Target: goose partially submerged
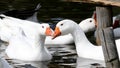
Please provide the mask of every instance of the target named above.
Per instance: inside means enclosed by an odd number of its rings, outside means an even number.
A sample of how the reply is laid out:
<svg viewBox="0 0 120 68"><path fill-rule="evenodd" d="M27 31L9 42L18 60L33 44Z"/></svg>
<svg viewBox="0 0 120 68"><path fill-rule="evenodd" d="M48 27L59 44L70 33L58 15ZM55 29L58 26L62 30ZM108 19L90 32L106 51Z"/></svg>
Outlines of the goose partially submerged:
<svg viewBox="0 0 120 68"><path fill-rule="evenodd" d="M59 22L58 23L56 26L53 36L53 39L57 37L57 36L64 35L68 34L69 33L72 35L75 43L77 53L79 57L90 58L91 59L100 60L104 60L103 51L102 50L102 46L96 46L89 42L81 28L80 28L78 24L71 20L70 20L66 19L68 20L63 20ZM118 43L120 40L117 40L116 42L119 55L120 58L120 44Z"/></svg>
<svg viewBox="0 0 120 68"><path fill-rule="evenodd" d="M10 34L12 34L8 40L9 44L5 51L5 52L10 59L15 59L27 61L46 61L51 59L52 57L52 56L47 49L44 44L44 43L46 36L48 36L52 35L52 30L51 30L49 25L44 23L39 25L34 25L34 28L30 30L32 33L31 37L28 36L30 35L26 35L26 34L22 28L19 28L14 25L12 26L14 27L9 27L5 25L3 26L7 28L8 28L9 31L13 33ZM26 29L29 28L31 27L26 27ZM4 24L3 22L2 24Z"/></svg>

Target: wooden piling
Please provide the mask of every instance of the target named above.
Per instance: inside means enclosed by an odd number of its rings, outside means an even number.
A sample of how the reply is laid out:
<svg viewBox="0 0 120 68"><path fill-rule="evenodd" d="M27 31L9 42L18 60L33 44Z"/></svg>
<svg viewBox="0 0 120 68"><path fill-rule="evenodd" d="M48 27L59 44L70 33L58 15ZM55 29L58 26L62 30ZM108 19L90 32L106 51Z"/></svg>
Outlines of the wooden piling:
<svg viewBox="0 0 120 68"><path fill-rule="evenodd" d="M106 65L107 68L120 68L120 64L117 51L114 38L113 33L111 26L112 22L112 7L108 6L110 7L96 7L97 19L98 25L97 30L97 34L98 36L96 37L100 39L100 42L102 46L104 54Z"/></svg>

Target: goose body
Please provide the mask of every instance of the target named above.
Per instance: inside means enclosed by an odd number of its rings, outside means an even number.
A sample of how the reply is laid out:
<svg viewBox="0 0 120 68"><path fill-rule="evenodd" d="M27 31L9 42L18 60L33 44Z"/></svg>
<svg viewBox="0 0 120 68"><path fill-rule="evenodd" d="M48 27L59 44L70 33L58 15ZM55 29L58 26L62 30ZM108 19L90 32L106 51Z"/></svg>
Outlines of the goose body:
<svg viewBox="0 0 120 68"><path fill-rule="evenodd" d="M73 37L75 44L77 53L79 57L90 58L91 59L100 60L104 60L103 51L102 50L102 46L96 46L89 42L81 28L73 21L71 20L65 20L58 22L58 24L56 26L55 31L53 37L54 38L55 38L60 35L64 35L70 33ZM117 45L118 53L120 53L120 45L118 42Z"/></svg>
<svg viewBox="0 0 120 68"><path fill-rule="evenodd" d="M0 20L1 22L9 26L10 27L14 26L13 25L17 27L21 27L24 31L27 36L31 37L31 35L34 35L31 30L34 28L35 29L35 27L33 26L37 25L35 26L39 25L38 26L41 24L33 22L19 19L7 16L3 15L0 15L0 16L4 17L4 18ZM73 38L71 35L72 34L66 34L68 35L57 37L57 38L53 40L51 38L53 37L48 36L47 38L46 36L45 44L70 44L74 43ZM88 18L80 22L79 26L83 29L84 32L86 32L94 30L94 29L90 27L95 26L94 23L95 22L93 18ZM86 24L89 24L87 27ZM26 28L26 27L30 27L31 28Z"/></svg>
<svg viewBox="0 0 120 68"><path fill-rule="evenodd" d="M22 60L27 61L46 61L51 59L52 57L52 56L47 49L44 44L45 38L46 36L44 35L49 35L53 33L51 33L52 31L48 28L50 28L48 24L41 24L39 27L40 30L35 30L37 29L30 30L32 31L34 35L33 35L30 37L27 36L21 28L16 27L16 26L8 28L12 31L11 32L13 31L11 38L9 38L9 44L5 51L5 52L9 58L14 59ZM46 32L47 31L49 32Z"/></svg>

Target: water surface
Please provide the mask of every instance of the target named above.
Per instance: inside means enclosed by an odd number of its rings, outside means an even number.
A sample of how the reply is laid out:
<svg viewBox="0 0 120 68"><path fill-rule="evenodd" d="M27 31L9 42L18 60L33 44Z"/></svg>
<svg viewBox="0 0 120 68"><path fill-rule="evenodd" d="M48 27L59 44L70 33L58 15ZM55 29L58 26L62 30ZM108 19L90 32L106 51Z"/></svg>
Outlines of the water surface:
<svg viewBox="0 0 120 68"><path fill-rule="evenodd" d="M37 62L29 62L18 60L6 59L10 65L14 68L89 68L100 67L104 67L105 65L103 61L100 61L89 59L84 58L80 57L78 59L76 52L74 44L70 45L46 45L48 49L52 55L53 56L52 60L48 61L41 62L35 61ZM5 45L1 45L1 49L0 50L1 50L0 55L1 53L2 58L5 58L5 54L4 52L7 46Z"/></svg>

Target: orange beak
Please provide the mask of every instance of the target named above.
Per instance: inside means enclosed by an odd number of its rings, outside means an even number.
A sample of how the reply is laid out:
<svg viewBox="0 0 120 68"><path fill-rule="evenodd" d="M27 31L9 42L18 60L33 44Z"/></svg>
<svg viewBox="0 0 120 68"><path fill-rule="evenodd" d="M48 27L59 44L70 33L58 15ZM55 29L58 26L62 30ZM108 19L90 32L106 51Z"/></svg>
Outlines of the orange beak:
<svg viewBox="0 0 120 68"><path fill-rule="evenodd" d="M53 38L54 40L57 36L61 35L61 32L59 28L57 27L56 26L53 36L52 40Z"/></svg>
<svg viewBox="0 0 120 68"><path fill-rule="evenodd" d="M53 34L53 32L51 28L49 27L47 28L46 29L45 35L46 34L48 36L52 36Z"/></svg>

